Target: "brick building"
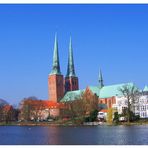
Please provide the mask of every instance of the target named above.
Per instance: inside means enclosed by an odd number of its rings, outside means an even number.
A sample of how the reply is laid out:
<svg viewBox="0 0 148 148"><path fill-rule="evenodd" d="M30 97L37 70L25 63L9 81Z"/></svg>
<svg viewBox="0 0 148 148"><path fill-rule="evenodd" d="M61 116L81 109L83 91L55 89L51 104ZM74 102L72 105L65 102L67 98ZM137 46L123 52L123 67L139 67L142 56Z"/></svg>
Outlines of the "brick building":
<svg viewBox="0 0 148 148"><path fill-rule="evenodd" d="M73 101L80 98L82 94L86 92L86 91L90 91L92 94L96 94L96 95L98 98L98 107L100 104L101 108L100 106L101 109L111 108L117 106L118 102L120 102L120 98L123 97L123 96L119 90L122 87L127 84L133 85L133 83L127 83L119 84L104 86L103 80L103 76L101 70L99 70L99 85L97 86L87 86L87 88L82 90L79 90L79 85L78 78L75 73L74 62L73 56L72 43L71 39L70 37L69 49L68 62L67 69L67 73L65 77L62 74L60 70L60 65L58 49L58 43L56 35L55 37L54 49L53 58L53 62L52 69L48 77L48 92L49 100L54 102L59 103L70 101ZM58 108L57 107L57 112L59 112ZM105 107L105 108L103 107L104 105Z"/></svg>
<svg viewBox="0 0 148 148"><path fill-rule="evenodd" d="M78 78L75 73L74 62L73 55L72 42L70 37L69 49L68 62L67 69L67 73L65 77L63 75L60 70L60 63L59 58L58 45L57 36L55 36L54 50L53 55L53 60L52 69L49 75L48 76L48 97L49 101L54 101L52 102L60 103L61 100L67 92L74 91L78 90L79 89L79 85ZM54 110L54 114L58 115L59 113L59 108L57 108Z"/></svg>
<svg viewBox="0 0 148 148"><path fill-rule="evenodd" d="M71 91L78 90L79 88L78 78L75 73L74 64L73 53L72 46L72 42L70 37L69 49L68 64L67 68L67 72L66 77L63 76L60 70L60 65L58 49L58 45L57 36L55 36L54 51L53 57L53 61L52 70L48 77L48 92L49 100L56 102L60 102L60 101L64 96L66 92Z"/></svg>

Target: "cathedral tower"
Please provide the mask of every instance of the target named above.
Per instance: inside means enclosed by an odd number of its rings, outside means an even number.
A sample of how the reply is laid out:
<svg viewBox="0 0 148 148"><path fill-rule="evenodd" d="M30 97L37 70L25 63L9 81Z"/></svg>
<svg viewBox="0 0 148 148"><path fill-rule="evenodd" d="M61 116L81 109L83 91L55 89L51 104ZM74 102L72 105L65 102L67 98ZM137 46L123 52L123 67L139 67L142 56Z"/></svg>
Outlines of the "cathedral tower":
<svg viewBox="0 0 148 148"><path fill-rule="evenodd" d="M61 75L60 67L59 58L58 47L57 36L55 35L54 51L53 56L53 61L52 70L48 77L48 94L50 101L59 102L60 100L64 95L64 79L62 73Z"/></svg>
<svg viewBox="0 0 148 148"><path fill-rule="evenodd" d="M77 78L75 74L74 63L73 55L72 46L72 42L70 37L69 50L68 62L67 73L65 79L65 92L69 91L78 90L79 89L78 78L78 76Z"/></svg>

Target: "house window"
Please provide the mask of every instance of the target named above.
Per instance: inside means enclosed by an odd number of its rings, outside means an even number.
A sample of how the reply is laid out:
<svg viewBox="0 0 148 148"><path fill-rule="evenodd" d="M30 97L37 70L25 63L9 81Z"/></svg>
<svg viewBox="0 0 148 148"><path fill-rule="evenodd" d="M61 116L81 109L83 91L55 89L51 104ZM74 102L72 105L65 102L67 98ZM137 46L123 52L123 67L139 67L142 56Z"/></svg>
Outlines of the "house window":
<svg viewBox="0 0 148 148"><path fill-rule="evenodd" d="M141 110L143 111L144 110L144 106L140 107L143 108Z"/></svg>
<svg viewBox="0 0 148 148"><path fill-rule="evenodd" d="M142 117L142 113L140 113L141 118Z"/></svg>
<svg viewBox="0 0 148 148"><path fill-rule="evenodd" d="M142 106L140 106L140 110L142 111Z"/></svg>

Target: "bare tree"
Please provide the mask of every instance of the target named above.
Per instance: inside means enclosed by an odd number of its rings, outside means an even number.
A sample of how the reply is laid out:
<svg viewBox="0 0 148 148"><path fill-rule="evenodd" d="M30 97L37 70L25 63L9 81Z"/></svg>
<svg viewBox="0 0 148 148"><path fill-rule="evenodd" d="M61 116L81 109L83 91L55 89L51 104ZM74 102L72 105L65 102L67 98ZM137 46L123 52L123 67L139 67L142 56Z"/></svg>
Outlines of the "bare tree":
<svg viewBox="0 0 148 148"><path fill-rule="evenodd" d="M22 99L20 103L19 104L19 113L20 111L19 116L19 120L23 120L27 121L31 120L32 105L33 100L34 101L37 101L38 99L38 98L34 96L32 96Z"/></svg>
<svg viewBox="0 0 148 148"><path fill-rule="evenodd" d="M72 119L78 118L83 120L86 117L90 116L91 113L95 110L97 110L98 106L98 99L96 95L91 92L91 91L88 90L83 93L82 94L79 98L77 98L73 101L65 102L65 107L66 108L62 109L61 116L67 116L71 118Z"/></svg>
<svg viewBox="0 0 148 148"><path fill-rule="evenodd" d="M119 90L122 94L127 100L127 116L128 124L130 121L130 112L134 110L134 104L139 101L138 100L139 91L137 87L136 87L132 84L127 84L123 85L123 86L119 88Z"/></svg>
<svg viewBox="0 0 148 148"><path fill-rule="evenodd" d="M86 110L86 114L89 114L93 111L98 109L98 98L95 93L94 95L91 91L87 90L86 90L82 96L82 98L85 110Z"/></svg>

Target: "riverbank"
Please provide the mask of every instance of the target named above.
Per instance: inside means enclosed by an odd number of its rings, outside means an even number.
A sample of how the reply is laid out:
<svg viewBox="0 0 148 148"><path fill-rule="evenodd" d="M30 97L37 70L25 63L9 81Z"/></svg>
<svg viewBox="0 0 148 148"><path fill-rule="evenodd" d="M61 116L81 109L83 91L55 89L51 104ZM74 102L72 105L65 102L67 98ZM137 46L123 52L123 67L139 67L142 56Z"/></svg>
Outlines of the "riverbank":
<svg viewBox="0 0 148 148"><path fill-rule="evenodd" d="M78 126L83 125L81 122L77 121L70 120L66 121L60 120L55 120L57 121L52 121L48 122L50 121L36 122L32 121L24 122L16 122L18 121L14 122L7 122L9 123L4 122L0 122L0 126Z"/></svg>
<svg viewBox="0 0 148 148"><path fill-rule="evenodd" d="M140 125L148 125L148 119L144 120L140 120L136 122L129 122L131 123L126 122L112 123L102 122L104 123L95 122L91 124L89 122L87 123L83 123L78 121L70 120L66 121L60 120L49 122L45 121L47 122L36 122L32 121L26 122L10 122L6 123L4 122L0 122L0 126L96 126L100 125L115 126L123 125L125 126Z"/></svg>

